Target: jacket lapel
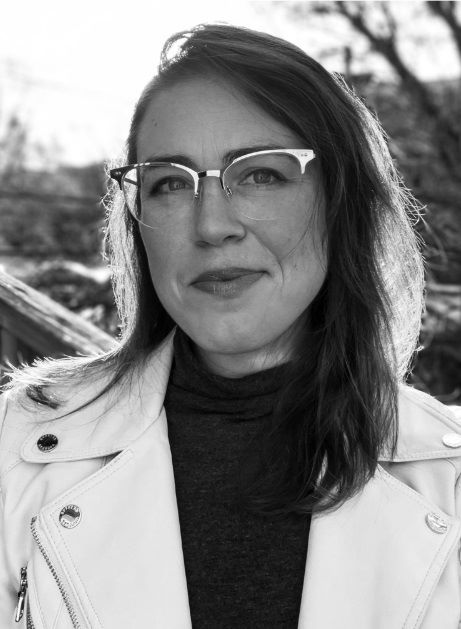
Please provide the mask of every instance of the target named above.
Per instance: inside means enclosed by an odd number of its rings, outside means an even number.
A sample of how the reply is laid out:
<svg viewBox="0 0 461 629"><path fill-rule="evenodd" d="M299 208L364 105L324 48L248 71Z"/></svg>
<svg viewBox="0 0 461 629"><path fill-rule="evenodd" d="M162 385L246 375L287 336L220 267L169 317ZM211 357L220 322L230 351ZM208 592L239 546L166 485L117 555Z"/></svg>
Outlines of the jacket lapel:
<svg viewBox="0 0 461 629"><path fill-rule="evenodd" d="M191 625L172 464L166 429L166 418L164 412L155 423L150 425L132 444L97 472L42 509L37 526L37 533L46 552L52 561L82 628L95 629L106 627L113 629L151 627L174 629L189 629ZM81 515L80 523L73 528L65 528L60 523L59 513L67 505L76 505Z"/></svg>
<svg viewBox="0 0 461 629"><path fill-rule="evenodd" d="M340 627L344 629L397 629L420 627L430 597L450 556L459 540L461 527L459 520L446 514L379 467L376 475L357 496L332 513L312 518L299 625L300 629L309 629L313 627ZM448 528L444 534L435 533L426 523L426 515L435 513L442 517ZM439 615L439 623L432 627L446 626Z"/></svg>

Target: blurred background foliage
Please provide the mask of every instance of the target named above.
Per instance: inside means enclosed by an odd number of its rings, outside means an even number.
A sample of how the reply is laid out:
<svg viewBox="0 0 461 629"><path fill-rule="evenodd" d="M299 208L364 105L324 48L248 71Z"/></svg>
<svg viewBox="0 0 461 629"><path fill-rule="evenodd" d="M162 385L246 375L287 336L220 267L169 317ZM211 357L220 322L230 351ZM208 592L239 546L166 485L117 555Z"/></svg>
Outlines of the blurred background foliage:
<svg viewBox="0 0 461 629"><path fill-rule="evenodd" d="M318 18L328 30L330 22L338 34L334 53L341 52L343 63L341 73L347 82L379 118L388 137L389 147L406 184L424 207L423 215L416 226L424 242L423 251L427 267L426 311L423 320L419 351L409 378L414 385L435 395L446 403L461 403L461 78L427 82L418 77L410 59L406 58L402 32L402 17L390 2L305 2L261 3L263 11L282 11L307 31ZM0 144L0 263L8 271L115 335L118 331L118 321L111 292L109 274L101 259L102 231L104 212L101 202L106 186L104 166L100 163L77 167L54 164L52 168L30 170L25 167L28 153L43 154L43 164L48 162L45 148L30 144L26 123L13 115L7 122ZM442 25L461 62L461 20L459 2L411 2L427 14L429 29L434 19ZM390 77L383 80L372 62L377 56L386 64ZM424 35L416 44L424 46Z"/></svg>

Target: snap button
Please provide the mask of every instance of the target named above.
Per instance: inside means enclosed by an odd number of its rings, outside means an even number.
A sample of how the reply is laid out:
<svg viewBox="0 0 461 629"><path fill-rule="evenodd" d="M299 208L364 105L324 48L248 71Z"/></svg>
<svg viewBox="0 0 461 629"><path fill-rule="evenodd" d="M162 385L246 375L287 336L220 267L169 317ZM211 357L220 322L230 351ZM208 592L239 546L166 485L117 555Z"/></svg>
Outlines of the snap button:
<svg viewBox="0 0 461 629"><path fill-rule="evenodd" d="M37 444L39 450L43 452L47 452L54 449L58 443L58 438L53 434L44 434L38 439Z"/></svg>
<svg viewBox="0 0 461 629"><path fill-rule="evenodd" d="M59 515L59 520L61 525L66 528L73 528L78 525L81 519L81 513L80 509L77 505L73 504L69 504L64 507L61 511Z"/></svg>
<svg viewBox="0 0 461 629"><path fill-rule="evenodd" d="M442 534L446 533L448 529L448 525L446 521L441 517L435 513L430 513L426 515L426 522L428 526L433 532L437 533Z"/></svg>
<svg viewBox="0 0 461 629"><path fill-rule="evenodd" d="M448 433L442 437L442 441L446 447L455 448L461 447L461 434L453 433Z"/></svg>

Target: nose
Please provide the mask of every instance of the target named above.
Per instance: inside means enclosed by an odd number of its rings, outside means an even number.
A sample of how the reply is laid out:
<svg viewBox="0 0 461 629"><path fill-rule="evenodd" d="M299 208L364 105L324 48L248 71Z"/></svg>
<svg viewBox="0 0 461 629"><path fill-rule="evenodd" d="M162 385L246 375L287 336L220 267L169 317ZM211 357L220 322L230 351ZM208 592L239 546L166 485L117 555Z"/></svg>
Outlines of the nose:
<svg viewBox="0 0 461 629"><path fill-rule="evenodd" d="M239 241L245 236L246 230L228 197L222 187L219 178L213 175L199 180L199 195L195 202L195 211L194 215L197 243L202 246L207 245L219 246L226 242L234 240Z"/></svg>

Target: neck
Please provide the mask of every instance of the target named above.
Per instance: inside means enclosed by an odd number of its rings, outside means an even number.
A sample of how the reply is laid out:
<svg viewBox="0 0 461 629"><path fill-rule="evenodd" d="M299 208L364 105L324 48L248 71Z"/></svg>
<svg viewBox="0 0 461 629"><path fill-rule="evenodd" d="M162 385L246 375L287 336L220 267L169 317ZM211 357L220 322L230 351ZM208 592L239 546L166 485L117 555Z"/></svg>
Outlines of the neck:
<svg viewBox="0 0 461 629"><path fill-rule="evenodd" d="M229 378L239 378L267 369L274 367L287 361L288 357L280 358L266 355L262 356L256 355L252 353L235 355L206 352L199 348L196 349L197 354L202 362L211 373Z"/></svg>
<svg viewBox="0 0 461 629"><path fill-rule="evenodd" d="M223 352L206 350L194 344L194 350L196 355L202 363L211 373L228 378L239 378L280 365L289 361L292 353L291 348L286 342L282 343L280 338L277 343L276 341L269 346L243 352Z"/></svg>

